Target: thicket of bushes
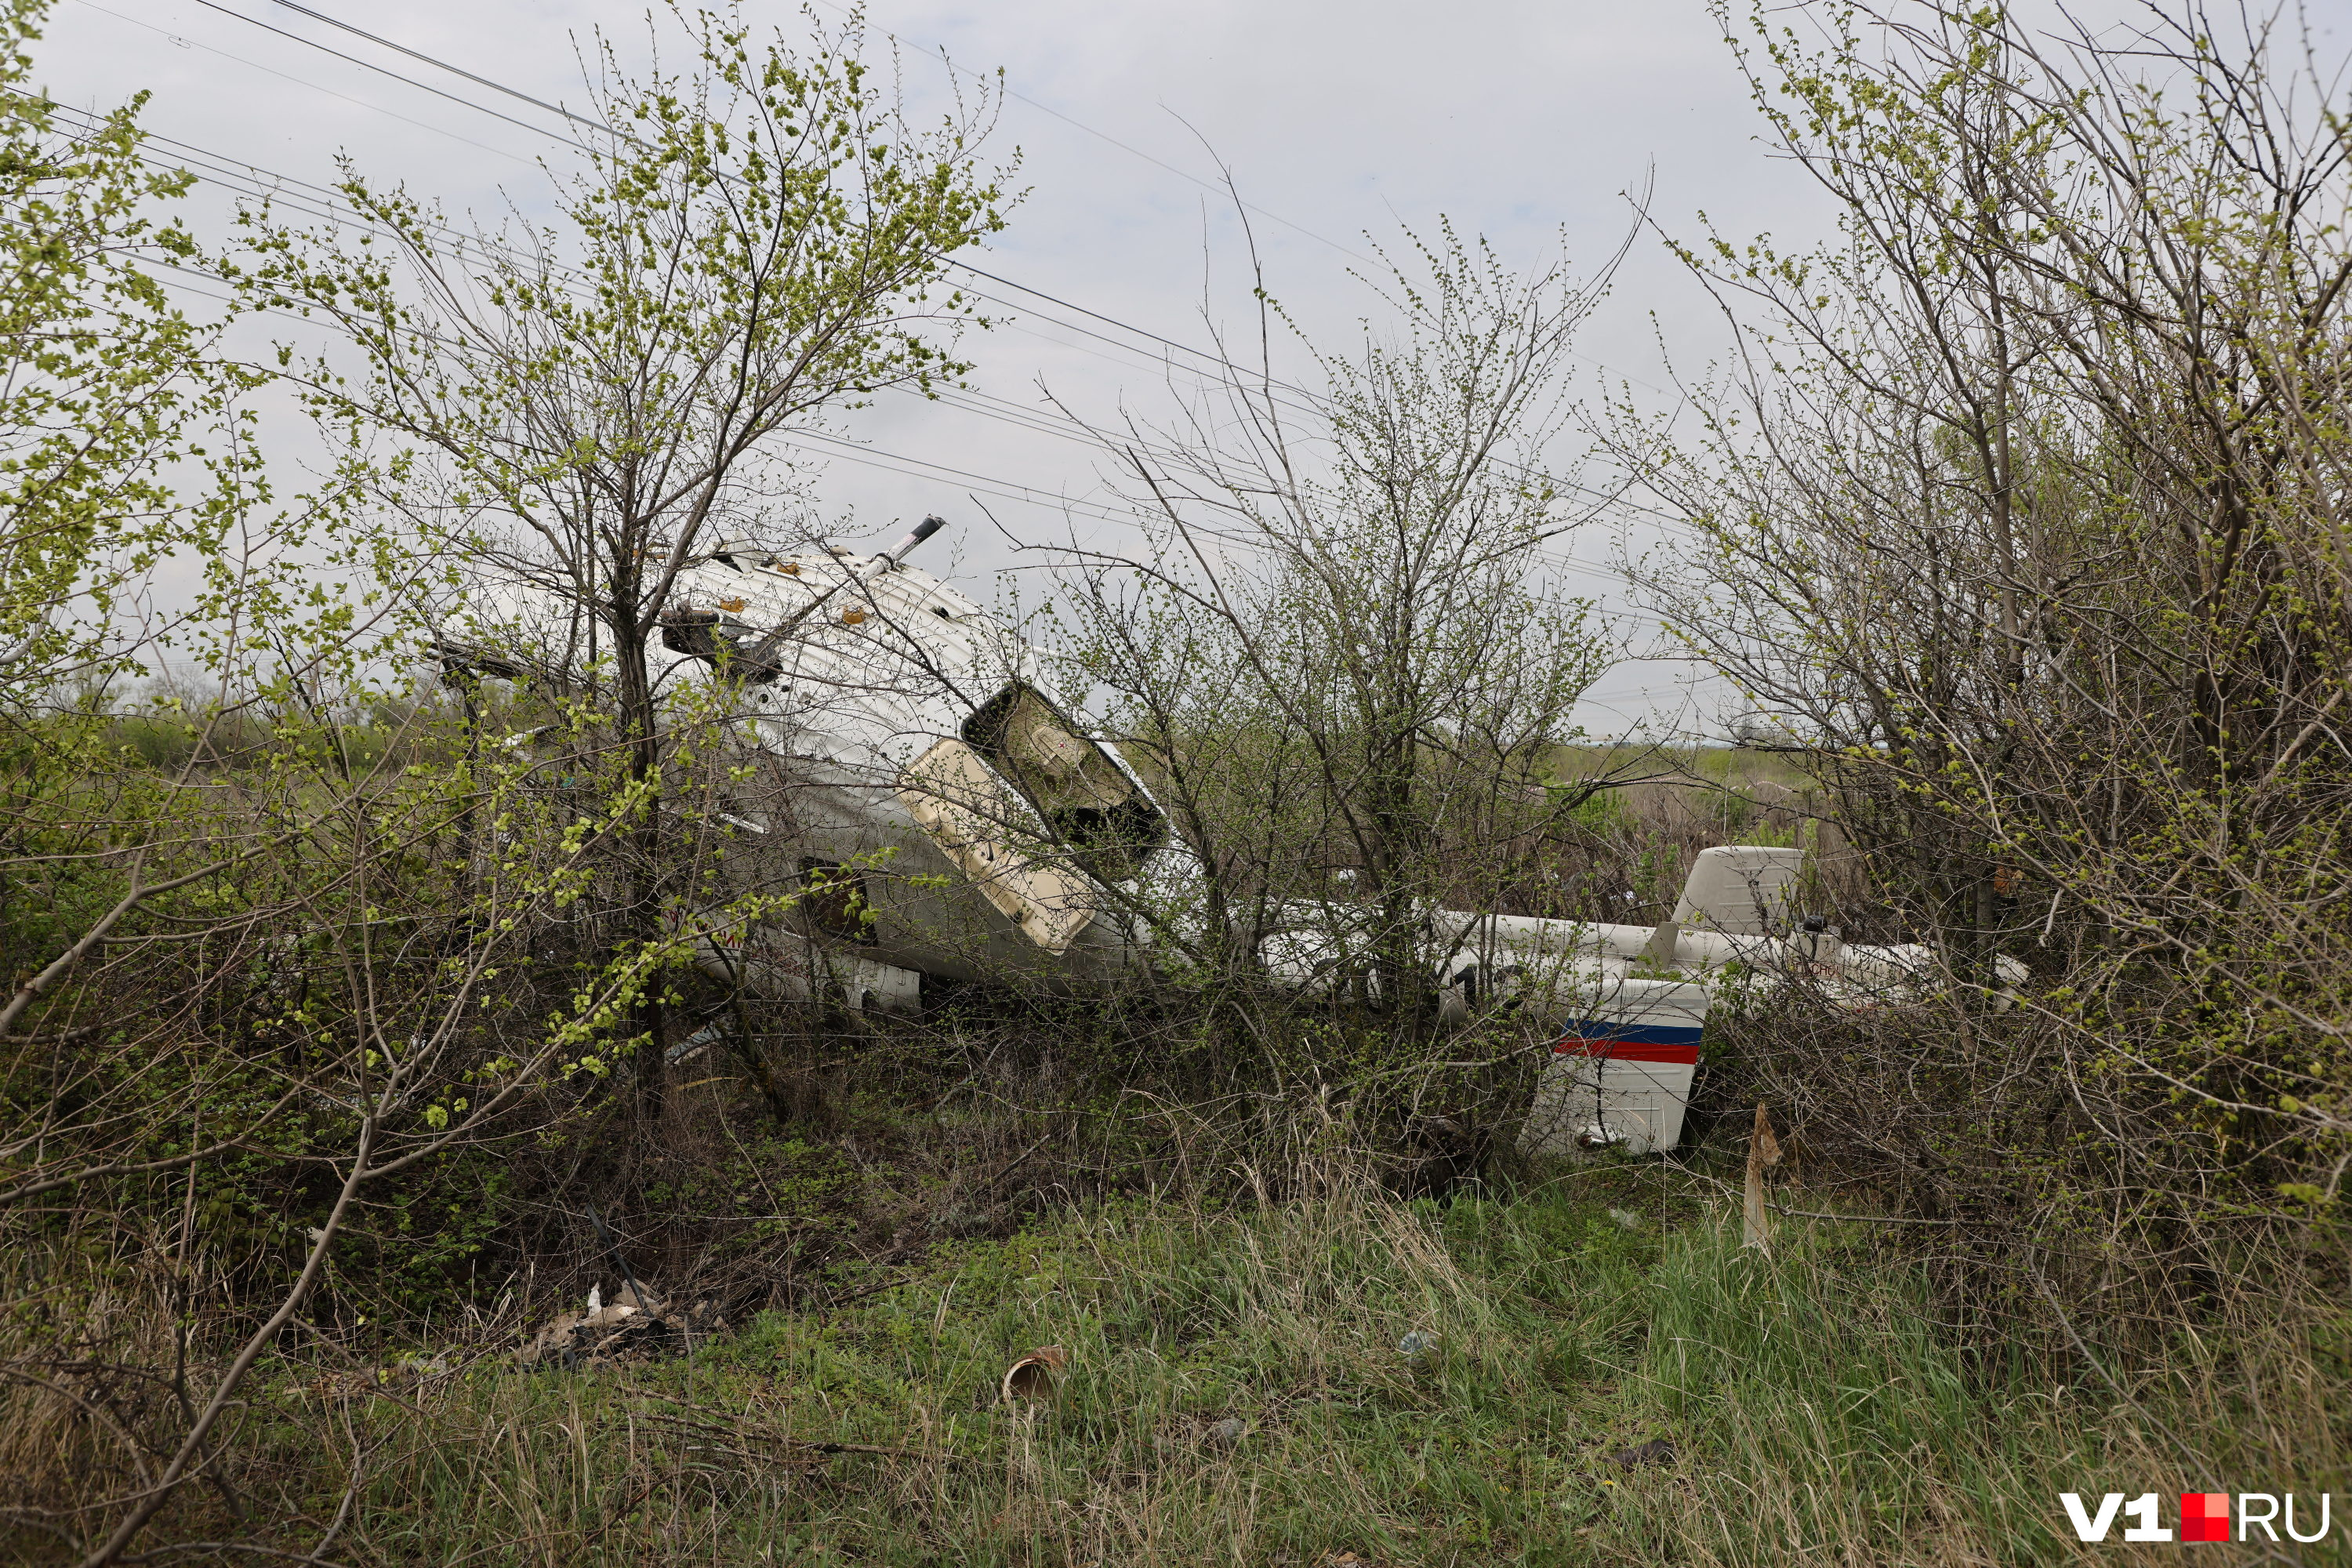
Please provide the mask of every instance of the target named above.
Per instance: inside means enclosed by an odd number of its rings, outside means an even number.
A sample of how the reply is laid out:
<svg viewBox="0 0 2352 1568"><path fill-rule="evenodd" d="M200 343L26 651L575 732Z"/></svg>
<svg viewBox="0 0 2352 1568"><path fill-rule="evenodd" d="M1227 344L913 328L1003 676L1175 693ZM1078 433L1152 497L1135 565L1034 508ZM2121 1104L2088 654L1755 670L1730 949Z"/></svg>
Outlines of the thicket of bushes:
<svg viewBox="0 0 2352 1568"><path fill-rule="evenodd" d="M700 932L790 916L806 889L791 858L762 857L738 809L800 782L742 742L722 681L666 703L646 678L678 573L738 527L788 543L769 436L875 387L957 372L959 300L916 309L945 258L1003 222L984 117L916 135L854 65L855 33L764 52L686 17L701 63L685 79L594 84L645 136L592 160L566 243L467 236L484 301L451 286L449 229L403 194L350 187L401 266L250 214L250 243L215 256L150 214L185 183L144 163L134 108L68 135L23 87L37 5L13 0L0 252L15 257L0 492L0 1543L35 1559L127 1562L145 1552L296 1551L412 1560L533 1544L562 1560L722 1549L740 1531L814 1530L832 1488L1008 1559L1139 1541L1337 1546L1310 1529L1318 1506L1388 1552L1887 1550L1890 1531L1946 1530L1918 1561L2008 1558L2044 1543L2018 1511L2082 1453L2069 1399L2122 1449L2337 1479L2347 1099L2345 291L2351 174L2334 104L2295 100L2263 39L2222 37L2195 11L2122 51L2048 44L1999 11L1825 14L1829 43L1762 34L1758 89L1786 146L1844 199L1843 248L1789 259L1731 243L1684 256L1753 325L1751 366L1699 405L1702 428L1599 417L1591 437L1696 546L1640 574L1673 628L1757 703L1769 752L1581 746L1567 722L1608 651L1543 552L1584 514L1546 475L1578 421L1557 397L1570 334L1600 295L1559 268L1519 277L1449 232L1399 268L1395 331L1314 362L1317 390L1237 373L1164 427L1096 430L1138 513L1132 546L1063 553L1051 655L1206 868L1183 907L1124 889L1164 972L1102 999L975 984L917 1020L782 1003L714 982L692 963ZM1537 1023L1443 1023L1421 916L1432 905L1653 921L1667 914L1692 852L1726 840L1802 845L1808 902L1852 937L1924 940L1944 967L1926 994L1868 1007L1794 987L1713 1025L1693 1149L1666 1172L1530 1172L1511 1152ZM526 1330L625 1268L742 1324L666 1437L634 1394L544 1386L493 1371ZM1704 1220L1723 1112L1772 1107L1801 1206L1871 1216L1869 1244L1734 1257L1711 1221L1662 1238L1559 1184L1648 1198ZM1270 1507L1261 1530L1238 1469L1154 1473L1126 1418L1208 1415L1185 1348L1215 1342L1303 1463L1336 1441L1357 1468ZM1596 1379L1727 1466L1601 1515L1591 1476L1523 1473ZM961 1383L1029 1323L1087 1336L1083 1395L1062 1426L960 1425ZM239 364L140 269L210 270L240 312L303 305L344 334L318 362ZM264 483L241 401L269 375L349 439L330 480L282 502ZM1543 1408L1507 1483L1429 1460L1431 1411ZM1302 1000L1264 982L1276 905L1312 902L1358 983ZM823 1398L826 1436L890 1452L812 1464L785 1410L715 1415L770 1355ZM203 568L189 612L167 628L118 613L161 551ZM958 1258L1017 1294L1007 1269L1062 1279L1063 1304L951 1309ZM575 611L560 636L492 625L501 582ZM2166 1378L2184 1366L2246 1395L2198 1426ZM2061 1408L1994 1442L1989 1402L2048 1385ZM480 1517L402 1522L415 1497L501 1490ZM1736 1466L1783 1479L1790 1500L1744 1516ZM132 704L166 647L204 682ZM1403 1326L1450 1347L1425 1369L1374 1342ZM1876 1497L1924 1447L1937 1500ZM2003 955L2032 969L2006 1010L1983 983ZM1849 1373L1797 1365L1792 1347L1833 1342ZM719 363L743 367L743 399L705 398Z"/></svg>
<svg viewBox="0 0 2352 1568"><path fill-rule="evenodd" d="M1741 1059L1754 1095L1793 1109L1816 1149L1918 1228L1968 1312L2068 1354L2163 1344L2179 1322L2239 1310L2332 1312L2347 1283L2338 1188L2347 1163L2346 813L2352 762L2340 716L2352 667L2352 578L2344 527L2347 142L2338 102L2294 47L2295 16L2222 16L2195 6L2155 16L2133 41L2035 30L2011 15L1862 7L1814 36L1760 16L1744 54L1779 146L1840 203L1843 240L1803 256L1706 237L1685 255L1751 334L1748 358L1701 401L1700 438L1622 424L1622 448L1690 530L1696 547L1648 584L1675 631L1757 702L1756 731L1802 752L1900 927L1935 944L1951 981L1944 1004L1867 1018L1799 1005L1755 1022ZM2033 970L2021 1006L1995 1015L1970 999L2000 954Z"/></svg>

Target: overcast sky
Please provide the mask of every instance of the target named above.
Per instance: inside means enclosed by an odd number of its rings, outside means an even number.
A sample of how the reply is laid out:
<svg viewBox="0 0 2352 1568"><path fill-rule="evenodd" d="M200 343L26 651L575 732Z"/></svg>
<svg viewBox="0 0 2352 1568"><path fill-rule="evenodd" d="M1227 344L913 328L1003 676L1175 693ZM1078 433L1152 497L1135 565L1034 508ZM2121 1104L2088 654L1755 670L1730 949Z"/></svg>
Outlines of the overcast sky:
<svg viewBox="0 0 2352 1568"><path fill-rule="evenodd" d="M1443 5L1381 0L1152 0L1121 5L1060 0L877 0L868 16L878 50L899 39L907 98L919 108L943 105L951 77L934 49L975 70L1003 69L1010 89L996 142L1020 151L1026 199L982 266L1068 305L1013 294L1007 324L972 344L982 393L1034 407L1043 385L1095 415L1165 403L1163 350L1071 306L1189 344L1204 345L1203 299L1232 325L1244 258L1229 205L1212 189L1221 158L1240 183L1275 291L1320 334L1334 338L1375 304L1347 274L1370 243L1448 216L1521 266L1559 256L1595 268L1619 246L1631 219L1628 194L1651 185L1653 215L1670 231L1689 234L1702 210L1725 232L1801 243L1828 231L1825 204L1757 143L1758 119L1717 25L1699 0L1504 0ZM59 0L36 58L39 79L64 103L104 109L145 88L150 131L299 181L331 180L337 153L459 211L543 205L556 118L267 0ZM977 491L1007 530L1035 542L1063 536L1071 521L1055 500L1100 498L1097 458L1082 445L975 412L898 397L847 421L866 460L836 456L817 482L828 513L849 512L870 536L936 510L956 524L958 574L987 598L987 575L1012 559L966 494ZM604 26L626 54L646 46L642 5L546 0L312 0L311 9L549 101L581 102L574 40ZM1660 336L1685 373L1700 371L1728 342L1722 323L1654 238L1643 237L1580 340L1581 371L1664 387ZM1596 732L1685 710L1680 667L1628 659L1596 688L1583 718ZM1585 589L1622 610L1608 567L1618 547L1597 524L1568 552L1592 567ZM2336 43L2352 0L2326 0L2309 9L2322 45ZM744 7L752 20L804 35L800 11L772 3ZM447 98L326 53L304 39L414 78ZM2130 16L2127 0L2100 0L2092 16ZM1696 720L1721 705L1700 692Z"/></svg>

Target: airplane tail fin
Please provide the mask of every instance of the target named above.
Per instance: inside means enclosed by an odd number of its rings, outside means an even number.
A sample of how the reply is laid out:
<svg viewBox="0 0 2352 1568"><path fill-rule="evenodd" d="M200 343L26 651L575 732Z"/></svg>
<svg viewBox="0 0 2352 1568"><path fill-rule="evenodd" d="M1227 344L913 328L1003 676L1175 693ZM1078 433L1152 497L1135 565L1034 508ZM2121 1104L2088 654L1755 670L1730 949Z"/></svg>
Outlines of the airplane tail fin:
<svg viewBox="0 0 2352 1568"><path fill-rule="evenodd" d="M1699 852L1671 919L1677 928L1702 928L1730 935L1762 935L1788 929L1803 851L1791 847L1734 845L1711 847Z"/></svg>

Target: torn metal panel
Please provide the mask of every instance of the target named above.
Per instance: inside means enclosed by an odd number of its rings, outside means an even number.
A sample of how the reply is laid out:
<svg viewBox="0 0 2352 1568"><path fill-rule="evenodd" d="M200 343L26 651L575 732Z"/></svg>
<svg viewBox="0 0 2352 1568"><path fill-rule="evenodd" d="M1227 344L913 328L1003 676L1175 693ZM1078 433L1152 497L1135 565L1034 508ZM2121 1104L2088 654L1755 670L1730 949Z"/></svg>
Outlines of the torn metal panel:
<svg viewBox="0 0 2352 1568"><path fill-rule="evenodd" d="M1625 978L1597 985L1563 1023L1541 1077L1521 1142L1522 1150L1537 1155L1611 1150L1636 1155L1670 1149L1678 1142L1712 999L1706 988L1691 982Z"/></svg>
<svg viewBox="0 0 2352 1568"><path fill-rule="evenodd" d="M1046 952L1061 955L1100 912L1091 883L1079 872L1035 860L1019 850L1006 820L1013 803L1002 780L975 748L957 738L940 741L906 770L898 795L914 823L927 832L988 901Z"/></svg>

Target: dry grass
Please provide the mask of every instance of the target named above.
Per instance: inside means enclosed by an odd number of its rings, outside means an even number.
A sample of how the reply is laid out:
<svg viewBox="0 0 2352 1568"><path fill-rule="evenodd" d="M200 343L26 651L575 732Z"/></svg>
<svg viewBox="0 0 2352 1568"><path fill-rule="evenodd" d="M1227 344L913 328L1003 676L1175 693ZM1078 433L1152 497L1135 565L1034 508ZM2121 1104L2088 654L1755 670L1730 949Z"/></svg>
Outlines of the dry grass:
<svg viewBox="0 0 2352 1568"><path fill-rule="evenodd" d="M2237 1488L2312 1493L2343 1486L2343 1434L2328 1424L2337 1388L2304 1345L2205 1343L2127 1404L2096 1376L1972 1359L1933 1322L1906 1268L1862 1226L1786 1230L1774 1258L1740 1250L1728 1215L1654 1167L1591 1170L1517 1200L1401 1204L1361 1184L1287 1181L1296 1201L1232 1209L1142 1202L1087 1208L1005 1240L940 1247L899 1284L825 1311L775 1312L679 1362L592 1373L521 1373L446 1344L447 1373L320 1378L289 1356L252 1409L209 1489L189 1491L156 1540L236 1540L347 1563L1083 1564L1195 1563L1437 1564L1632 1563L1950 1564L2134 1561L2125 1546L2076 1546L2055 1500L2061 1489L2176 1492L2202 1481L2173 1443L2189 1442ZM121 1490L131 1477L118 1445L52 1404L37 1423L22 1392L11 1410L10 1474L53 1506ZM1062 1346L1069 1364L1051 1400L1006 1407L994 1391L1007 1363L1037 1344ZM1669 1463L1622 1465L1609 1456L1659 1438L1675 1449ZM60 1557L29 1530L6 1543L27 1562Z"/></svg>

